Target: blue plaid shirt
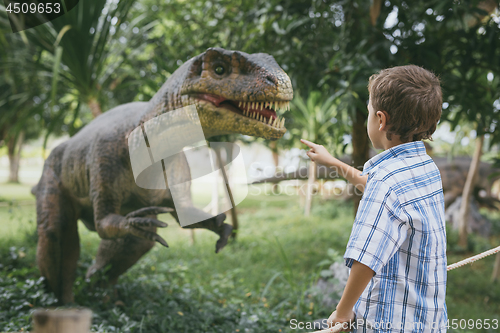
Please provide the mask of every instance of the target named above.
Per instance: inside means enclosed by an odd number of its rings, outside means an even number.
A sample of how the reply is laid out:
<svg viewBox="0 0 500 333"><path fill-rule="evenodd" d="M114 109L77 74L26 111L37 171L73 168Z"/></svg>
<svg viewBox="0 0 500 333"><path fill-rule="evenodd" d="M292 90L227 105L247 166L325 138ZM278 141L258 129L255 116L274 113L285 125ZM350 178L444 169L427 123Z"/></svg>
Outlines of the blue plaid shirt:
<svg viewBox="0 0 500 333"><path fill-rule="evenodd" d="M355 260L371 268L375 274L354 306L357 321L360 325L352 332L446 332L447 314L445 299L447 271L444 202L440 173L434 162L427 154L422 140L395 146L371 158L364 166L363 174L369 174L367 184L356 215L351 234L344 257L349 268Z"/></svg>

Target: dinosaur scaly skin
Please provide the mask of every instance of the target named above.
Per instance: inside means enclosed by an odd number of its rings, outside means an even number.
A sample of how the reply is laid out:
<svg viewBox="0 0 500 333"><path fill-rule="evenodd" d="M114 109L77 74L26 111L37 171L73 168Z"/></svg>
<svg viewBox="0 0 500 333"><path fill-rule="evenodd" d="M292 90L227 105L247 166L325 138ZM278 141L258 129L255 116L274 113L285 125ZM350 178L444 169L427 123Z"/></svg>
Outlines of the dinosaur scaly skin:
<svg viewBox="0 0 500 333"><path fill-rule="evenodd" d="M166 227L166 224L156 219L157 214L169 212L179 221L169 190L148 190L138 187L135 183L131 167L127 138L134 129L157 116L186 105L195 104L206 139L215 135L237 133L277 140L285 133L284 122L277 117L275 109L286 109L293 96L292 86L288 77L271 56L266 54L247 54L243 52L212 48L188 61L176 70L149 102L135 102L119 106L98 117L70 139L55 148L45 163L41 179L33 191L37 199L37 224L39 239L37 251L37 260L41 273L61 303L73 302L73 286L79 254L79 239L77 225L79 219L91 230L96 231L101 239L95 263L87 272L87 278L110 264L110 269L105 273L110 283L115 283L120 275L153 247L156 242L168 245L156 232L158 227ZM167 166L165 171L169 180L174 179L176 184L185 183L182 209L196 210L191 201L189 184L190 178L189 168L183 154ZM232 230L230 225L223 223L225 214L214 217L200 210L196 212L207 219L187 227L209 229L221 236L216 245L216 253L225 246ZM173 127L183 125L168 124Z"/></svg>

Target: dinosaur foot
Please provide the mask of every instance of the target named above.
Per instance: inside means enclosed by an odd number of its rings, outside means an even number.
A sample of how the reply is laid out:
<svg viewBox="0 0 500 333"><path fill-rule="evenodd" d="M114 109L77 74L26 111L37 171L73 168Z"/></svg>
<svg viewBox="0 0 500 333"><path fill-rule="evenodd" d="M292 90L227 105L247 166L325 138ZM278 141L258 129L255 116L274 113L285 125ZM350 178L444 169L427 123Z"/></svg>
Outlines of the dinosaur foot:
<svg viewBox="0 0 500 333"><path fill-rule="evenodd" d="M216 251L214 252L218 253L222 248L224 248L228 241L228 240L232 233L232 229L233 229L231 225L223 223L220 230L218 234L219 234L220 237L216 244Z"/></svg>

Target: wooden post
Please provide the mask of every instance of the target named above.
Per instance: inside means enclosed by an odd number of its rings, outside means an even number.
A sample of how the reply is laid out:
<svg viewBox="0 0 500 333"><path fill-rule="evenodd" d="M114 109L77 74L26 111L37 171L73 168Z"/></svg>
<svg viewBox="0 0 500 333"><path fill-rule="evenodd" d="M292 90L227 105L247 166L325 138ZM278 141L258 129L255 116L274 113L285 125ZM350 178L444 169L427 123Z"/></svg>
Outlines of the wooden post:
<svg viewBox="0 0 500 333"><path fill-rule="evenodd" d="M492 279L491 277L492 282L494 282L499 279L500 279L500 253L498 253L497 252L496 257L493 270Z"/></svg>
<svg viewBox="0 0 500 333"><path fill-rule="evenodd" d="M227 192L226 192L232 207L230 210L232 223L232 228L233 226L231 237L234 241L236 239L238 227L238 221L236 207L230 186L229 185L228 177L225 171L225 163L222 162L221 151L220 149L214 149L217 160L217 163L220 169L226 188ZM228 154L226 150L226 162L228 159Z"/></svg>
<svg viewBox="0 0 500 333"><path fill-rule="evenodd" d="M40 309L35 311L33 315L34 329L34 333L88 333L90 332L92 313L90 309L68 309L52 310Z"/></svg>
<svg viewBox="0 0 500 333"><path fill-rule="evenodd" d="M478 175L479 168L480 158L482 154L482 150L484 139L484 135L480 135L482 136L476 138L476 142L474 154L471 162L466 180L462 194L462 199L459 214L459 245L465 249L467 248L467 244L468 226L470 215L470 201Z"/></svg>
<svg viewBox="0 0 500 333"><path fill-rule="evenodd" d="M310 213L312 204L312 199L314 187L314 184L316 180L316 164L315 162L311 160L309 166L309 170L307 186L306 198L304 215L309 217Z"/></svg>

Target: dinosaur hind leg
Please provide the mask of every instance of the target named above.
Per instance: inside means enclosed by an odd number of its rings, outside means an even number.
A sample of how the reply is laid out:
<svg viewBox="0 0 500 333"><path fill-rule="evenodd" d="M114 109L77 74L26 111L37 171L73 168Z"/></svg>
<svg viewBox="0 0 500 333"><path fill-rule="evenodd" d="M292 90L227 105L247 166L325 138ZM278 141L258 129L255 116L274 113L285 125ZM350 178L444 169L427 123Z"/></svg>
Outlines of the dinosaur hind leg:
<svg viewBox="0 0 500 333"><path fill-rule="evenodd" d="M133 265L155 245L155 241L148 240L130 235L126 236L126 237L114 239L102 239L99 246L95 262L87 271L87 278L89 278L97 272L102 270L110 265L109 270L104 271L108 283L112 284L116 283L120 275L129 269ZM143 227L142 229L153 232L156 232L156 227ZM156 216L147 216L149 217L156 218Z"/></svg>
<svg viewBox="0 0 500 333"><path fill-rule="evenodd" d="M37 228L38 234L37 257L37 263L42 276L46 278L48 286L54 293L60 303L64 304L73 302L73 292L72 288L75 280L77 264L80 249L79 242L77 218L76 211L68 195L65 195L55 175L51 172L47 172L44 176L44 182L37 190Z"/></svg>

